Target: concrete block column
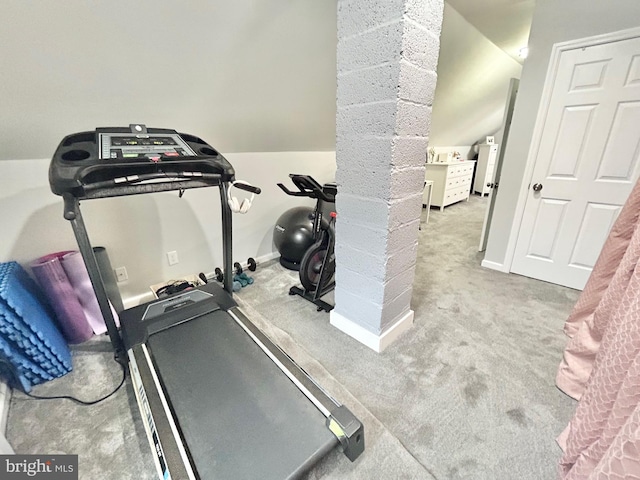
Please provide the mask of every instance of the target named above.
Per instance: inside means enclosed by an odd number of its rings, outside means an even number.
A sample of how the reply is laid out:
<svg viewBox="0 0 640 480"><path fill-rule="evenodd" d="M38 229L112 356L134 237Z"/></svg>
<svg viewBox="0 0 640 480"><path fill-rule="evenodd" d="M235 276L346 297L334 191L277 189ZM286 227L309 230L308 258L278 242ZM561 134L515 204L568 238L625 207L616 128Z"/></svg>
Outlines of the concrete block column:
<svg viewBox="0 0 640 480"><path fill-rule="evenodd" d="M376 351L381 351L413 324L413 314L410 305L416 260L425 164L432 104L436 85L436 74L444 0L338 0L337 103L336 141L338 195L335 203L338 216L336 227L336 307L331 313L331 323Z"/></svg>

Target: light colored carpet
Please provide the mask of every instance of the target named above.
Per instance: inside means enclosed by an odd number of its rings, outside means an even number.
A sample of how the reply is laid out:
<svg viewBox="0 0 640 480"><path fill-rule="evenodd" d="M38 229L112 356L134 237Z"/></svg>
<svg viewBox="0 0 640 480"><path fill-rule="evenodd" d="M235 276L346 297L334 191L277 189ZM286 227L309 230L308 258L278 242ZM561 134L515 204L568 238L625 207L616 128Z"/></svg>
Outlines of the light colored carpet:
<svg viewBox="0 0 640 480"><path fill-rule="evenodd" d="M472 196L471 201L454 205L441 212L432 209L429 224L422 227L412 307L416 313L414 327L381 355L375 353L329 325L329 315L299 297L287 295L289 287L297 282L296 275L274 262L261 266L253 274L255 281L236 296L251 318L338 399L348 406L365 423L367 448L364 454L353 465L336 450L309 473L308 478L489 479L553 479L560 452L554 441L573 413L574 403L556 389L553 382L565 340L560 330L579 292L530 279L491 271L480 267L481 255L476 251L486 200ZM154 479L150 452L129 382L124 389L111 399L93 407L81 407L66 401L34 401L17 392L11 402L7 436L17 453L79 453L81 478ZM61 393L93 399L119 382L120 369L111 359L109 344L102 338L74 349L75 371L68 376L37 388L34 393L46 395Z"/></svg>
<svg viewBox="0 0 640 480"><path fill-rule="evenodd" d="M288 288L297 282L296 274L275 264L256 270L254 284L240 292L239 298L255 307L270 322L287 332L342 384L438 479L554 479L560 452L554 439L564 428L574 410L574 402L555 388L554 379L565 342L562 326L580 292L520 276L504 274L479 267L483 256L477 250L487 198L473 197L469 201L447 207L443 212L432 209L429 224L422 225L412 306L415 312L414 327L382 354L377 354L329 325L329 314L316 312L314 306L299 297L287 295Z"/></svg>

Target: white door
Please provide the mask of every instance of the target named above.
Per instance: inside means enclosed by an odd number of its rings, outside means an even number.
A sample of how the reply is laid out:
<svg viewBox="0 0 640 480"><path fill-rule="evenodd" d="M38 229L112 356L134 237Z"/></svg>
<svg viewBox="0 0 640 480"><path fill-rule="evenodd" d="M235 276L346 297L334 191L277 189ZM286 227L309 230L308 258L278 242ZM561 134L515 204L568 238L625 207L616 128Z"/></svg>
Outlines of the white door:
<svg viewBox="0 0 640 480"><path fill-rule="evenodd" d="M639 175L640 135L640 37L565 51L561 55L543 126L511 269L515 273L578 289L584 287L610 229Z"/></svg>
<svg viewBox="0 0 640 480"><path fill-rule="evenodd" d="M514 107L519 85L519 79L511 78L507 96L507 100L501 128L501 135L498 136L500 143L498 154L493 172L493 177L490 181L488 204L485 214L478 251L484 251L486 248L494 209L496 200L496 196L501 174L503 160L512 120Z"/></svg>

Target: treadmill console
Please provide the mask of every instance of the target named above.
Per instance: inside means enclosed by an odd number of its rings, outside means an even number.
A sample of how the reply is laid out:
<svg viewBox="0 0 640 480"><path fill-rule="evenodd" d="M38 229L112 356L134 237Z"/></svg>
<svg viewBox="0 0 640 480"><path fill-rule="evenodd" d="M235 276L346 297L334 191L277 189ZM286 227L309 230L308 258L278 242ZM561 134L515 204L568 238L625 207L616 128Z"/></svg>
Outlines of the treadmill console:
<svg viewBox="0 0 640 480"><path fill-rule="evenodd" d="M141 135L106 133L100 133L100 159L130 159L132 158L153 159L154 157L158 160L163 157L169 158L173 157L196 156L196 154L178 134L153 134Z"/></svg>
<svg viewBox="0 0 640 480"><path fill-rule="evenodd" d="M198 137L168 129L148 128L144 125L136 124L128 127L98 128L94 131L76 133L65 137L56 149L50 165L49 180L52 193L59 195L71 195L77 198L92 198L218 185L222 182L231 182L235 180L234 168L217 150ZM142 184L148 185L143 189L138 188Z"/></svg>

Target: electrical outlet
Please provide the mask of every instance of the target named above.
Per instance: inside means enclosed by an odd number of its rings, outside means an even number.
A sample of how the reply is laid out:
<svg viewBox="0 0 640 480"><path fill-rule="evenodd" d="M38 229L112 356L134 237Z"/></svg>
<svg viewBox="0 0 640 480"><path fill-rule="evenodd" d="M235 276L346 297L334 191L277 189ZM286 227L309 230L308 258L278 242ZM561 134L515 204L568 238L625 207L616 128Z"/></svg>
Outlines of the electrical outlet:
<svg viewBox="0 0 640 480"><path fill-rule="evenodd" d="M114 270L116 276L117 282L123 282L127 280L128 280L128 274L126 269L123 265L123 267L119 267Z"/></svg>
<svg viewBox="0 0 640 480"><path fill-rule="evenodd" d="M171 251L166 253L169 265L171 266L176 264L179 263L178 255L177 251Z"/></svg>

